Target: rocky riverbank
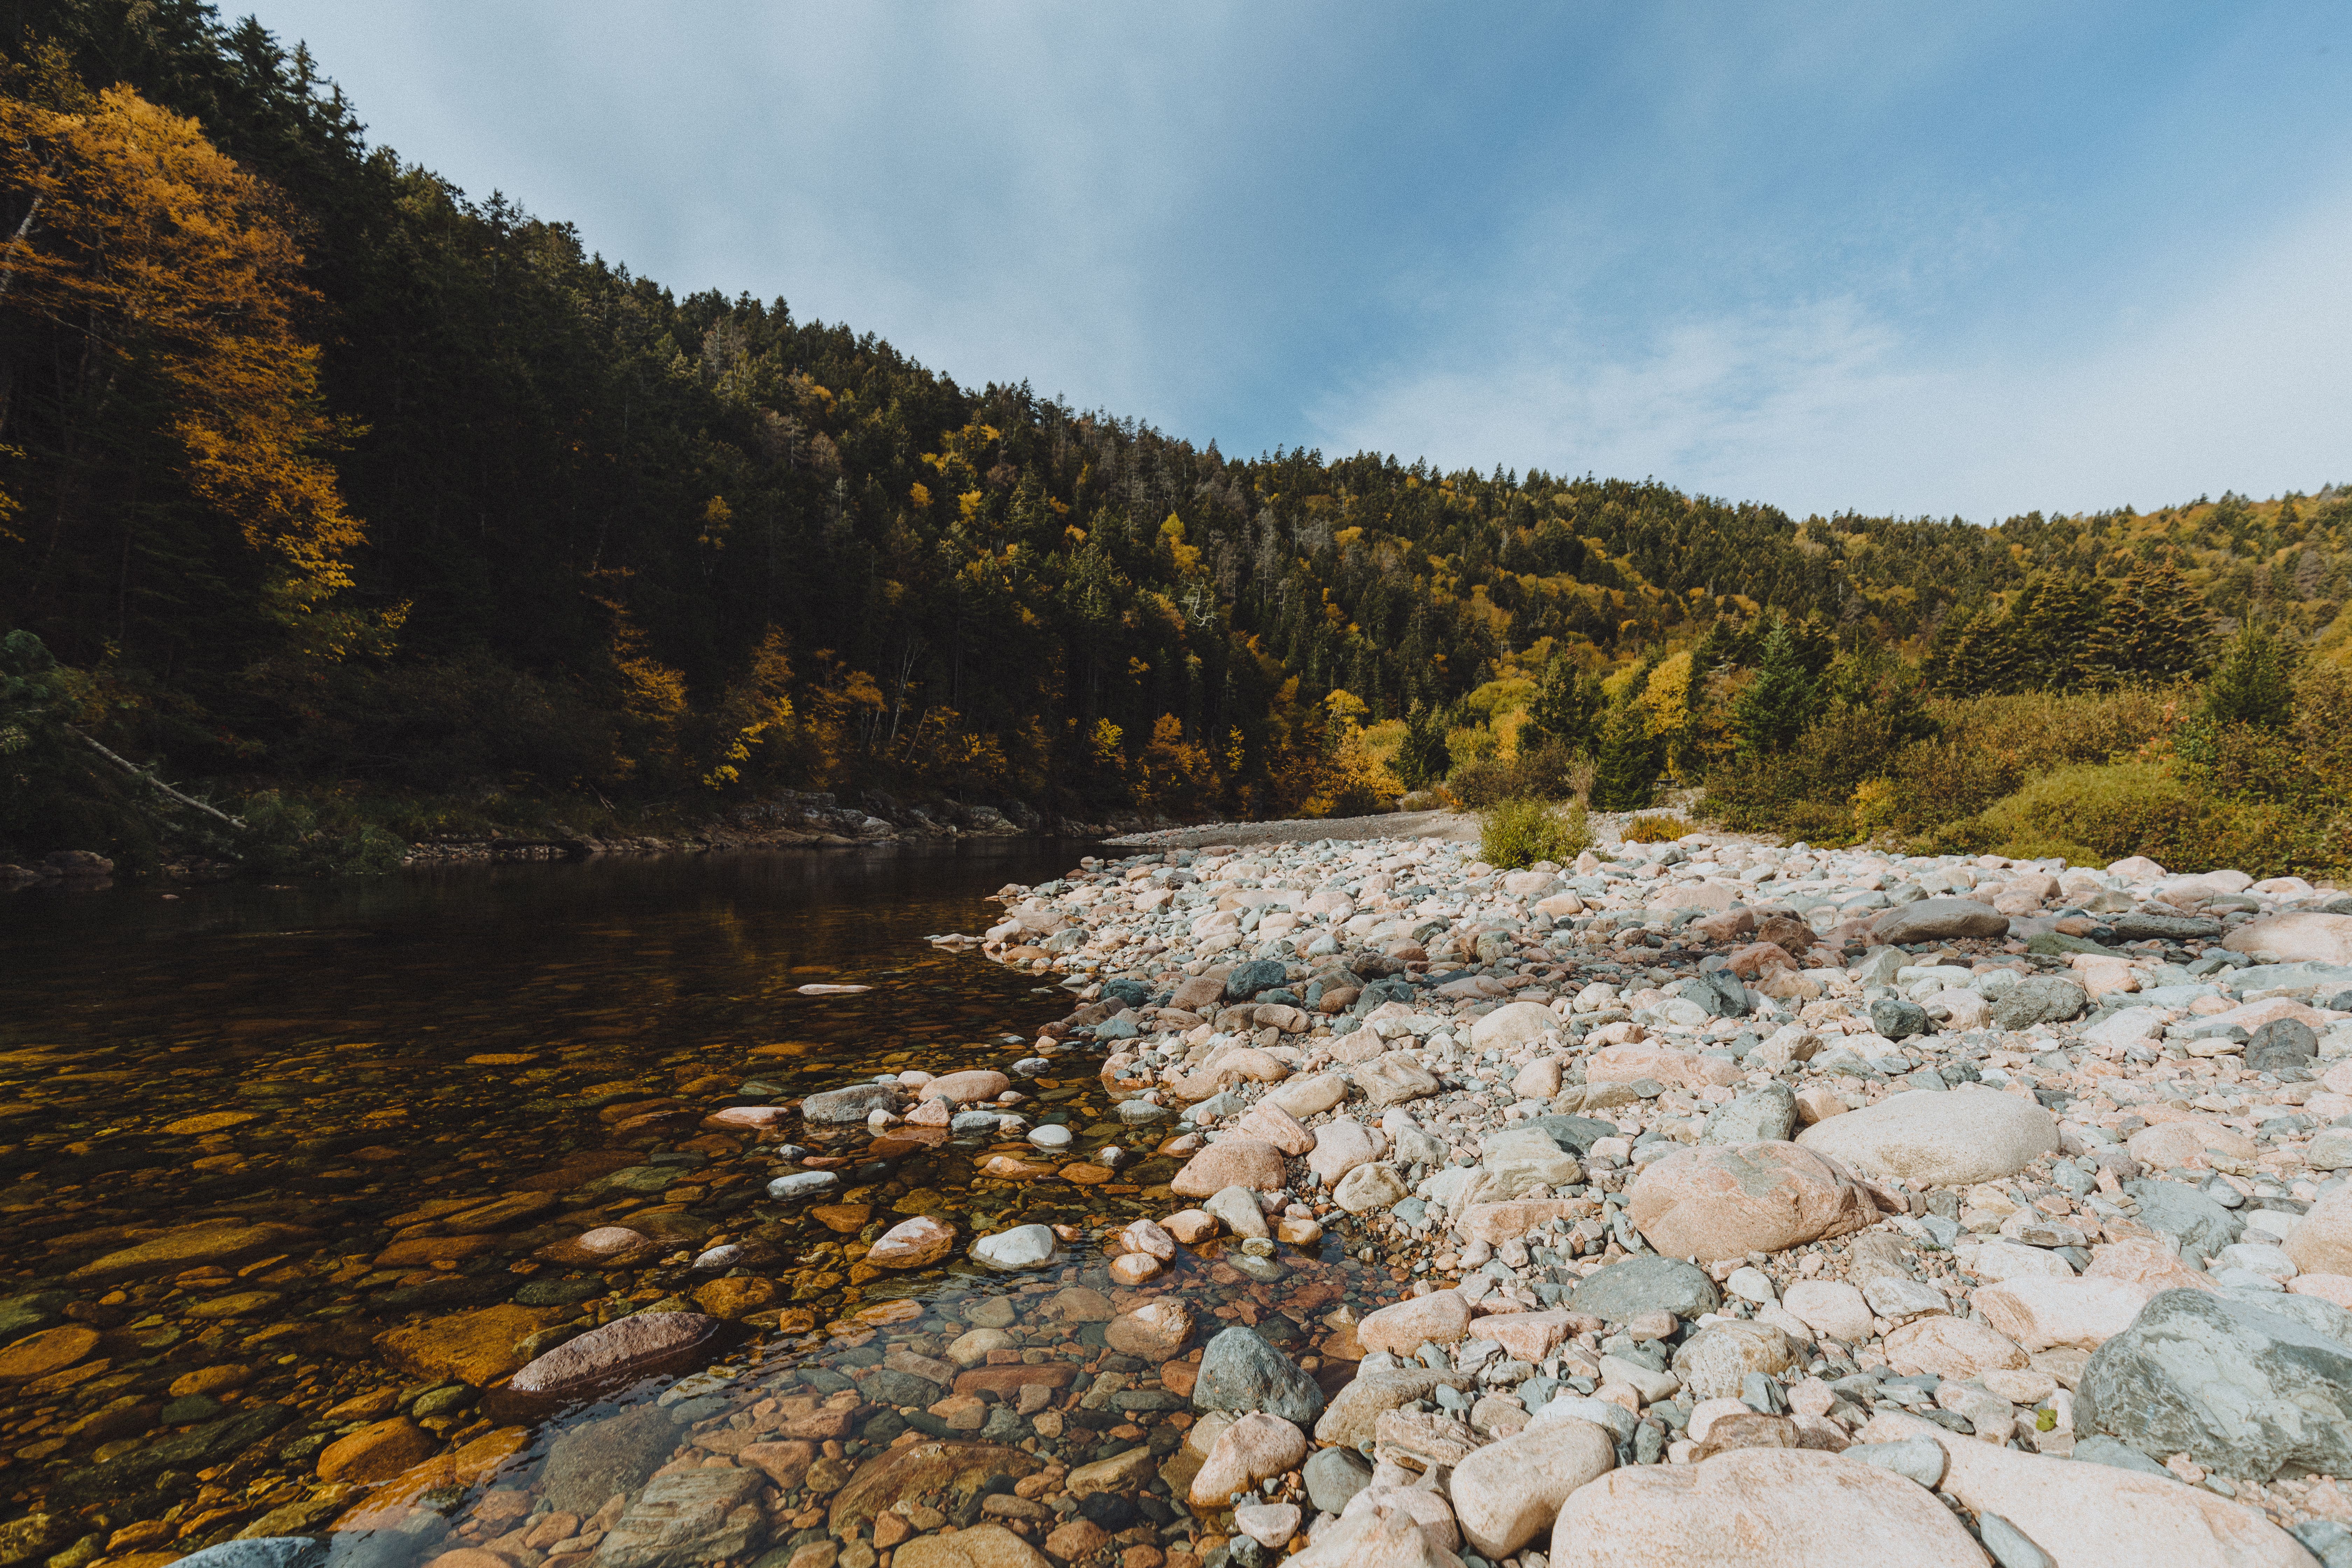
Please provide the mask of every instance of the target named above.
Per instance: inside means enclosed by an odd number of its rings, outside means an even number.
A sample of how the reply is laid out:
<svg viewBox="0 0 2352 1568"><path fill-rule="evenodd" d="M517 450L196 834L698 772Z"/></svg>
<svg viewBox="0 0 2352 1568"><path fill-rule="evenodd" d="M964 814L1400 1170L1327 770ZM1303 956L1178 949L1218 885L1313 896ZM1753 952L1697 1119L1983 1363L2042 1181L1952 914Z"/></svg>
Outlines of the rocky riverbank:
<svg viewBox="0 0 2352 1568"><path fill-rule="evenodd" d="M1184 1494L1234 1563L1296 1548L1304 1564L1655 1563L2352 1563L2352 900L2294 879L2170 875L2144 859L2097 868L1777 847L1701 837L1501 875L1449 842L1207 847L1084 867L1058 882L1003 891L1009 915L983 939L1000 963L1069 976L1126 1120L1181 1157L1165 1214L1121 1234L1112 1276L1147 1295L1170 1258L1222 1236L1268 1259L1323 1236L1410 1279L1410 1298L1357 1319L1328 1314L1317 1379L1244 1328L1210 1341L1195 1387L1248 1391L1202 1401Z"/></svg>

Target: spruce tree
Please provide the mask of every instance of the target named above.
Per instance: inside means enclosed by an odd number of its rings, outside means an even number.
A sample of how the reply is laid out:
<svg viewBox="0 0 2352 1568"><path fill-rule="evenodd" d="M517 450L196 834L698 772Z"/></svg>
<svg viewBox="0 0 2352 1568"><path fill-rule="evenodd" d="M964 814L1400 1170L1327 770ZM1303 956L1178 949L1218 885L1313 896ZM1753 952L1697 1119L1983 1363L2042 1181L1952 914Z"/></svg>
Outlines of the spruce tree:
<svg viewBox="0 0 2352 1568"><path fill-rule="evenodd" d="M1599 745L1605 699L1598 678L1581 674L1566 657L1555 657L1549 664L1529 710L1524 734L1537 742L1554 741L1577 752L1591 755Z"/></svg>
<svg viewBox="0 0 2352 1568"><path fill-rule="evenodd" d="M1596 808L1612 811L1642 810L1650 805L1663 767L1662 748L1648 735L1644 713L1629 702L1615 706L1608 715L1596 760L1591 799Z"/></svg>
<svg viewBox="0 0 2352 1568"><path fill-rule="evenodd" d="M2096 684L2110 686L2141 682L2163 685L2198 674L2210 663L2212 620L2195 587L2172 565L2149 563L2137 568L2110 594L2100 626L2092 637L2089 661Z"/></svg>
<svg viewBox="0 0 2352 1568"><path fill-rule="evenodd" d="M1743 754L1767 754L1794 741L1819 712L1822 700L1821 681L1808 667L1797 636L1785 622L1776 625L1766 638L1759 658L1756 679L1739 696L1734 705L1733 722Z"/></svg>
<svg viewBox="0 0 2352 1568"><path fill-rule="evenodd" d="M2204 718L2220 724L2238 723L2283 731L2294 720L2294 678L2302 655L2287 639L2251 622L2243 626L2209 683L2202 710Z"/></svg>

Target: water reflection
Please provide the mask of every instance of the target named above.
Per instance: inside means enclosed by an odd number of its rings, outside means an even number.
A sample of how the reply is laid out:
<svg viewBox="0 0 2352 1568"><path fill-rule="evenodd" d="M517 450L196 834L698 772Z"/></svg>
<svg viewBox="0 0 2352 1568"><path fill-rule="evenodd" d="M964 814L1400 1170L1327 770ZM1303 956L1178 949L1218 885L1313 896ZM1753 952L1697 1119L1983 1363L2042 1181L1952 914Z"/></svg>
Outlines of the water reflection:
<svg viewBox="0 0 2352 1568"><path fill-rule="evenodd" d="M1106 1342L1114 1301L1095 1239L1134 1215L1166 1211L1167 1159L1074 1180L991 1179L985 1163L1035 1149L935 1130L800 1129L796 1152L705 1119L715 1109L786 1101L892 1068L1007 1068L1068 996L922 939L989 921L983 893L1066 870L1076 848L1028 846L992 853L796 854L446 869L359 884L18 893L0 907L0 1437L10 1561L152 1565L231 1536L338 1533L338 1555L403 1563L481 1548L448 1568L530 1568L566 1558L634 1568L834 1541L853 1568L900 1540L960 1521L1045 1541L1083 1521L1110 1547L1183 1555L1199 1536L1171 1475L1083 1511L1063 1472L1144 1447L1153 1465L1183 1465L1189 1373ZM501 1414L482 1396L541 1351L647 1310L705 1310L736 1323L740 1347L551 1419ZM1223 1318L1305 1353L1329 1308L1386 1285L1341 1260L1244 1258L1246 1272L1206 1251L1160 1281L1213 1331ZM1033 1121L1067 1125L1071 1167L1124 1135L1088 1058L1072 1054L1024 1087ZM1037 1276L992 1277L961 1258L964 1243L1015 1221L1062 1225L1066 1255ZM915 1215L953 1225L959 1246L937 1266L893 1271L863 1261L880 1231ZM635 1514L668 1468L713 1472L677 1493L707 1539L651 1545ZM832 1170L838 1184L817 1203L772 1203L766 1183L785 1170ZM580 1249L600 1227L646 1238L618 1254ZM856 996L803 996L812 979L870 984Z"/></svg>

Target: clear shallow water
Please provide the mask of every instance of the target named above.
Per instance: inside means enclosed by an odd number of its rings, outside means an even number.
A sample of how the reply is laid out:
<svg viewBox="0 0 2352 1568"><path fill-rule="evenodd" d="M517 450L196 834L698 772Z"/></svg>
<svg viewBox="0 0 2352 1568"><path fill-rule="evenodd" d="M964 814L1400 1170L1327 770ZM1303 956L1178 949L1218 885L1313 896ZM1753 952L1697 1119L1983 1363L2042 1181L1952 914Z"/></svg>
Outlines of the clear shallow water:
<svg viewBox="0 0 2352 1568"><path fill-rule="evenodd" d="M856 1555L881 1541L871 1524L829 1514L849 1476L908 1432L995 1444L1003 1469L930 1479L909 1518L971 1512L995 1475L1181 1441L1183 1400L1147 1363L1105 1351L1100 1307L1045 1293L1108 1288L1096 1238L1138 1213L1164 1213L1171 1161L1144 1159L1112 1183L986 1179L990 1139L874 1146L864 1130L791 1134L843 1180L829 1204L771 1204L764 1182L789 1165L748 1136L701 1131L707 1110L832 1089L891 1068L1006 1067L1069 997L923 938L990 923L989 891L1066 870L1077 848L1028 845L999 851L792 854L450 868L366 882L15 894L0 907L0 1507L36 1562L153 1563L247 1530L318 1534L341 1518L339 1553L405 1563L596 1505L558 1441L635 1419L648 1460L698 1456L725 1469L740 1436L837 1429L798 1486L767 1485L740 1556L830 1532ZM748 1249L730 1284L751 1335L697 1400L647 1406L667 1380L519 1430L484 1415L478 1396L535 1350L635 1310L683 1308L715 1278L671 1261L727 1242ZM1355 1265L1286 1256L1272 1283L1188 1253L1163 1283L1201 1312L1249 1322L1303 1354L1320 1310L1371 1282ZM1074 1366L1044 1409L1009 1386L932 1416L946 1386L846 1379L895 1350L935 1359L980 1321L1008 1334L1013 1360ZM1076 1162L1114 1141L1134 1148L1082 1052L1026 1084L1033 1119L1067 1121ZM1065 1267L1020 1279L979 1275L959 1254L974 1234L1037 1220L1077 1227ZM956 1226L960 1252L925 1270L860 1268L860 1243L914 1213ZM653 1236L662 1256L604 1269L545 1261L544 1248L611 1224ZM1102 1522L1181 1552L1188 1521L1163 1504ZM509 1568L581 1552L593 1521L532 1548L507 1542ZM793 1402L859 1389L854 1418L811 1417ZM802 997L811 980L871 984L856 997ZM1107 1369L1128 1397L1081 1407ZM1055 1517L1002 1521L1038 1539L1069 1512ZM420 1493L417 1477L457 1455L459 1466Z"/></svg>

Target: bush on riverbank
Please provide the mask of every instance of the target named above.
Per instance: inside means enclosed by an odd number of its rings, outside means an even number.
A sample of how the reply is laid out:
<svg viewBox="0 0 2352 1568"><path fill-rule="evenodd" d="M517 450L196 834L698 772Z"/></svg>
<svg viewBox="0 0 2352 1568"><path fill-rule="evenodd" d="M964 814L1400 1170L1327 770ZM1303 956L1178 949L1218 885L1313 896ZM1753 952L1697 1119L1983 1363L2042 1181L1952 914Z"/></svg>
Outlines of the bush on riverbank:
<svg viewBox="0 0 2352 1568"><path fill-rule="evenodd" d="M1578 802L1555 803L1539 799L1517 798L1496 803L1481 813L1480 858L1500 869L1524 868L1544 860L1565 866L1591 846L1591 837L1584 807Z"/></svg>

